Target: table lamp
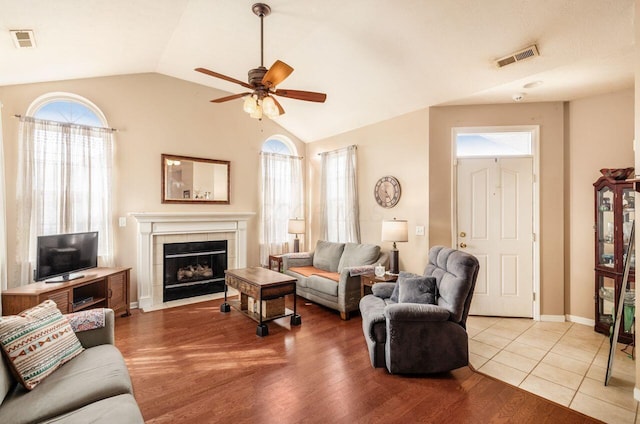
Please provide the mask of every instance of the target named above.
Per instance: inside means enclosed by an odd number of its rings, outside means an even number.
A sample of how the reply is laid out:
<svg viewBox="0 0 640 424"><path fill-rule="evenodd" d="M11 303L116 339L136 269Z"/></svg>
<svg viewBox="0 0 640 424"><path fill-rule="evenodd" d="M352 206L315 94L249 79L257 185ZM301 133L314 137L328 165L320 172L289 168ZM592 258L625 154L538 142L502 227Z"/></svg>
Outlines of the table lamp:
<svg viewBox="0 0 640 424"><path fill-rule="evenodd" d="M304 234L305 230L305 223L304 219L294 218L296 219L290 219L288 223L288 234L295 234L294 245L294 252L299 252L299 241L298 234Z"/></svg>
<svg viewBox="0 0 640 424"><path fill-rule="evenodd" d="M392 274L399 274L399 253L396 246L396 242L408 242L408 224L406 220L396 220L395 218L392 220L382 220L382 241L389 241L393 242L393 247L390 253L390 268L389 272Z"/></svg>

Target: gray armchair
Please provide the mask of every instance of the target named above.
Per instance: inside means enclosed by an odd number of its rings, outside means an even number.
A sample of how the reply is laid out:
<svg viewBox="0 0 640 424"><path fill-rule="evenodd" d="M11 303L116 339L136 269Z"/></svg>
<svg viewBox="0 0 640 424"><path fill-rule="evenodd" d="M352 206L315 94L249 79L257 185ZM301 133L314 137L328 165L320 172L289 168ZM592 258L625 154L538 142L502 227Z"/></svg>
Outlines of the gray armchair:
<svg viewBox="0 0 640 424"><path fill-rule="evenodd" d="M400 292L399 299L394 291L396 285L392 283L378 283L373 286L373 294L363 297L360 302L360 306L364 336L369 350L372 367L386 367L391 374L418 374L442 372L468 365L468 336L466 330L466 322L474 290L479 268L478 260L473 256L464 252L440 246L435 246L429 250L429 262L424 273L424 277L415 276L414 281L435 279L435 294L430 298L435 304L415 303L416 300L403 298L403 287L411 287L399 278L398 285Z"/></svg>

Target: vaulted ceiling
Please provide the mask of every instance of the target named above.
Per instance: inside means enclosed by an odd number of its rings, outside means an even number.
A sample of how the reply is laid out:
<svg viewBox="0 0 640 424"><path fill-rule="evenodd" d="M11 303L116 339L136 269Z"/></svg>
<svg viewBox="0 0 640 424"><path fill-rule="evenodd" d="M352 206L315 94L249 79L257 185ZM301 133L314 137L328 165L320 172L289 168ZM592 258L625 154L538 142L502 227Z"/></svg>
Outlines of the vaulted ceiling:
<svg viewBox="0 0 640 424"><path fill-rule="evenodd" d="M513 102L514 93L524 93L524 102L569 100L634 86L634 0L267 0L273 11L264 21L265 67L280 59L296 69L279 88L327 92L327 102L322 104L279 98L287 113L276 119L282 126L305 141L313 141L434 105L498 103ZM103 1L71 0L0 0L0 86L134 73L155 72L220 89L230 94L243 92L243 87L194 72L195 67L204 67L246 82L247 71L260 65L260 21L250 10L254 0L115 0ZM534 43L539 47L540 56L498 69L493 61ZM37 49L15 49L9 33L11 29L34 29ZM526 84L540 80L542 84L533 88L522 88ZM240 114L243 101L235 100ZM222 105L211 104L212 112Z"/></svg>

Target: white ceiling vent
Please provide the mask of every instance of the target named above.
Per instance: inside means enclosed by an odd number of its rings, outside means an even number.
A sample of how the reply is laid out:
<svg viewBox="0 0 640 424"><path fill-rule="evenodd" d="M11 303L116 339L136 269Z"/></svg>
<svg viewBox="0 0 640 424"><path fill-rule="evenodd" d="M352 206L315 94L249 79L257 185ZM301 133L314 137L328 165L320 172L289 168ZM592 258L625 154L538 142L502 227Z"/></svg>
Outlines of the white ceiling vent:
<svg viewBox="0 0 640 424"><path fill-rule="evenodd" d="M16 48L32 48L36 47L35 39L33 30L10 30L11 35L13 41Z"/></svg>
<svg viewBox="0 0 640 424"><path fill-rule="evenodd" d="M500 68L532 57L539 56L539 52L537 47L534 43L533 45L527 47L495 61L496 66Z"/></svg>

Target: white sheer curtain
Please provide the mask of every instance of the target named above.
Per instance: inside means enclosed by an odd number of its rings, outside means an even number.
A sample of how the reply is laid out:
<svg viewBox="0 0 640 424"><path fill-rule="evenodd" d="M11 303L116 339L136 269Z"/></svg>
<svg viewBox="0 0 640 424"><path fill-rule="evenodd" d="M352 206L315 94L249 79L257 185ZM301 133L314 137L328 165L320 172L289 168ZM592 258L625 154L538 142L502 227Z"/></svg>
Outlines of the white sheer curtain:
<svg viewBox="0 0 640 424"><path fill-rule="evenodd" d="M18 282L23 285L32 281L32 269L36 256L36 238L40 235L93 231L99 231L99 266L113 266L112 201L111 191L113 147L113 131L109 129L75 125L24 117L20 119L19 136L19 156L17 190L18 217L17 244Z"/></svg>
<svg viewBox="0 0 640 424"><path fill-rule="evenodd" d="M321 199L322 216L321 227L321 236L324 240L338 242L360 242L359 211L357 185L357 173L356 146L352 145L342 149L321 153L322 164Z"/></svg>
<svg viewBox="0 0 640 424"><path fill-rule="evenodd" d="M260 264L268 267L268 256L288 252L288 244L291 237L288 233L288 220L295 217L304 218L302 166L300 157L271 153L261 152L261 198L260 221Z"/></svg>

